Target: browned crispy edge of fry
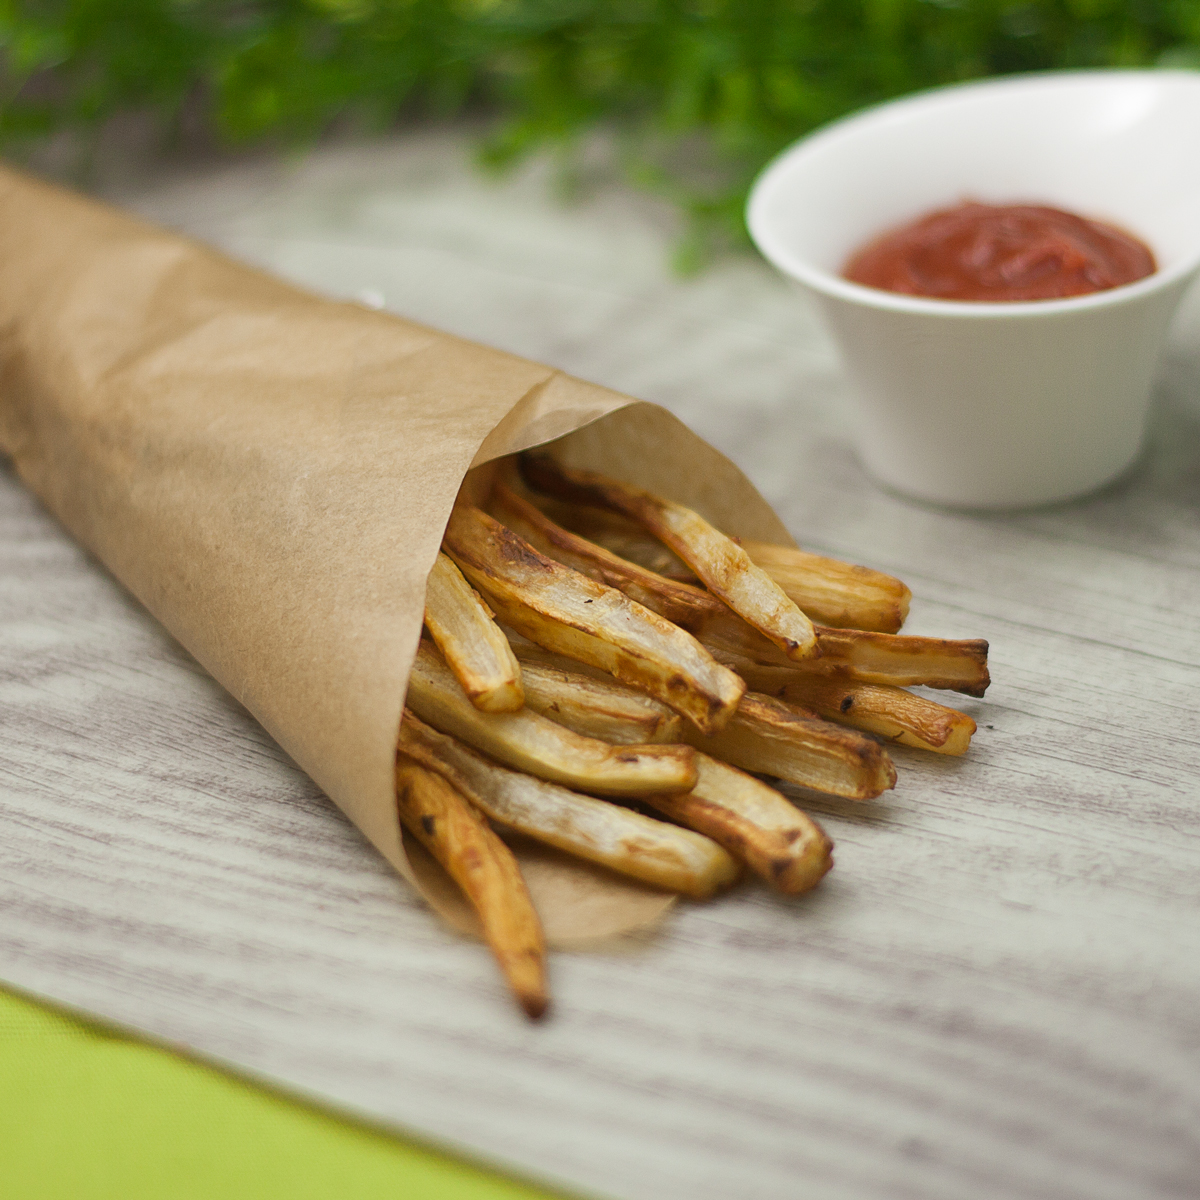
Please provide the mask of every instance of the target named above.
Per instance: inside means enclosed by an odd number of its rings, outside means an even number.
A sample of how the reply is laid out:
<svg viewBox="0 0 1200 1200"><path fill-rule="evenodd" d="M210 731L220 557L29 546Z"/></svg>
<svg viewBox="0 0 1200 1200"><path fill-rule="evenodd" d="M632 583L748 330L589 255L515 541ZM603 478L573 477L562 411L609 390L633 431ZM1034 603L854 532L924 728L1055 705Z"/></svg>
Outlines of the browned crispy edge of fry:
<svg viewBox="0 0 1200 1200"><path fill-rule="evenodd" d="M511 712L519 710L524 703L520 667L505 636L495 622L493 613L476 590L468 583L452 560L443 552L439 552L427 583L424 625L473 705L485 712Z"/></svg>
<svg viewBox="0 0 1200 1200"><path fill-rule="evenodd" d="M871 737L824 720L810 710L760 694L747 692L730 724L717 734L705 737L689 731L688 739L697 750L750 772L772 776L821 792L857 800L871 799L895 786L897 776L893 763L883 746Z"/></svg>
<svg viewBox="0 0 1200 1200"><path fill-rule="evenodd" d="M799 661L819 654L813 624L766 572L757 567L735 539L728 537L688 507L590 471L580 471L564 467L548 455L526 452L517 459L524 481L530 488L562 499L609 508L635 520L681 557L712 593L780 649L791 660ZM678 531L681 524L691 531L685 536Z"/></svg>
<svg viewBox="0 0 1200 1200"><path fill-rule="evenodd" d="M747 680L752 690L812 710L823 718L866 731L904 745L946 755L958 756L966 753L977 727L975 721L967 714L894 686L861 682L743 661L740 665L730 662Z"/></svg>
<svg viewBox="0 0 1200 1200"><path fill-rule="evenodd" d="M701 755L698 762L700 778L696 790L679 796L646 798L645 803L689 828L709 836L747 864L772 887L786 894L799 894L813 889L833 866L832 842L818 823L767 784L727 764ZM735 792L744 789L756 794L759 808L769 796L776 814L771 829L739 809Z"/></svg>
<svg viewBox="0 0 1200 1200"><path fill-rule="evenodd" d="M515 857L473 806L447 780L402 754L397 755L395 772L398 815L405 828L422 843L458 885L479 916L486 940L518 1001L529 1017L538 1019L548 1007L544 934Z"/></svg>
<svg viewBox="0 0 1200 1200"><path fill-rule="evenodd" d="M454 508L444 536L444 547L471 582L482 590L502 621L550 650L601 666L623 682L650 693L703 729L721 728L735 709L745 686L735 673L717 663L703 646L686 631L616 590L544 555L517 534L478 507L462 505Z"/></svg>
<svg viewBox="0 0 1200 1200"><path fill-rule="evenodd" d="M753 562L768 572L783 589L814 620L830 626L894 633L900 629L907 616L911 600L911 590L898 578L873 569L791 547L743 539L741 543Z"/></svg>

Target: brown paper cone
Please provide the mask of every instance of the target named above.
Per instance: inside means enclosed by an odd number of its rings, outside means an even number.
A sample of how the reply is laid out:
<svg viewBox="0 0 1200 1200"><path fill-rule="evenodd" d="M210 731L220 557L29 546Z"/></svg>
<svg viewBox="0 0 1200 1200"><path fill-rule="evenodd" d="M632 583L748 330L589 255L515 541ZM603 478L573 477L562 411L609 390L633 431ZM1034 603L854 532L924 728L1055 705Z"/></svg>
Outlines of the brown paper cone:
<svg viewBox="0 0 1200 1200"><path fill-rule="evenodd" d="M392 863L453 925L472 929L471 914L426 858L409 860L400 833L394 800L394 750L407 679L422 625L425 584L456 494L470 466L557 438L565 462L603 469L692 505L733 535L792 543L778 519L738 470L666 412L529 361L352 304L321 299L224 258L204 246L0 167L0 448L53 513L256 718ZM671 898L551 853L523 858L549 941L562 945L629 931L656 921Z"/></svg>

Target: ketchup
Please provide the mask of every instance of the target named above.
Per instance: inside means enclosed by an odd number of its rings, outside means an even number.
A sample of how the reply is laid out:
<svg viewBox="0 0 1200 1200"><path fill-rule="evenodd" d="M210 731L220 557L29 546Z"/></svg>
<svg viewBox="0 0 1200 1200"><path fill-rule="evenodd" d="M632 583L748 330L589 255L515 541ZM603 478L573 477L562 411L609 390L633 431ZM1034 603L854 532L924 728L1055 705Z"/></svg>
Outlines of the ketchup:
<svg viewBox="0 0 1200 1200"><path fill-rule="evenodd" d="M849 260L842 274L851 281L887 291L958 301L1025 301L1069 297L1110 289L1148 276L1157 269L1153 253L1143 242L1118 228L1051 207L1035 205L991 205L967 201L954 208L936 211L883 235L863 246Z"/></svg>

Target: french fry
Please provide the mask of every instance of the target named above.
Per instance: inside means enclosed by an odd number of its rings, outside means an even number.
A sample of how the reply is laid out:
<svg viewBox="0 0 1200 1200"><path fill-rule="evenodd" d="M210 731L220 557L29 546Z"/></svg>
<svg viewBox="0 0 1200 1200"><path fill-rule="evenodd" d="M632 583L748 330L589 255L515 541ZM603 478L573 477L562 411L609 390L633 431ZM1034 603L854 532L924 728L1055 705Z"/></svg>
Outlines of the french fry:
<svg viewBox="0 0 1200 1200"><path fill-rule="evenodd" d="M524 670L525 664L546 666L583 676L592 680L618 683L610 673L599 667L570 658L547 649L529 640L510 627L502 626L516 657ZM631 689L653 704L662 704L636 689ZM662 705L663 711L672 712L667 706ZM675 714L682 723L683 718Z"/></svg>
<svg viewBox="0 0 1200 1200"><path fill-rule="evenodd" d="M982 697L990 683L987 659L989 646L983 639L957 640L891 634L816 626L821 657L795 664L753 631L728 621L712 621L697 636L719 661L728 663L732 657L806 673L899 687L924 686L944 690L954 690L975 697Z"/></svg>
<svg viewBox="0 0 1200 1200"><path fill-rule="evenodd" d="M427 582L424 623L447 663L475 707L486 712L511 712L519 710L524 702L520 668L507 639L497 626L490 610L450 559L440 552Z"/></svg>
<svg viewBox="0 0 1200 1200"><path fill-rule="evenodd" d="M732 618L742 624L723 602L700 588L672 580L617 555L556 523L536 506L501 482L497 482L491 495L491 510L500 521L545 555L601 583L624 592L627 596L696 636L702 635L706 627L723 618ZM748 633L757 633L744 626Z"/></svg>
<svg viewBox="0 0 1200 1200"><path fill-rule="evenodd" d="M833 627L892 633L898 632L907 616L911 597L910 589L900 580L879 571L781 545L742 539L740 543L755 564L765 570L814 622ZM589 506L569 504L539 495L536 506L553 522L618 557L676 582L697 584L696 575L668 547L622 516Z"/></svg>
<svg viewBox="0 0 1200 1200"><path fill-rule="evenodd" d="M819 635L822 657L807 668L819 673L842 675L861 682L887 684L899 687L919 686L956 691L975 697L982 697L990 683L988 664L988 641L980 639L955 640L838 629L820 628Z"/></svg>
<svg viewBox="0 0 1200 1200"><path fill-rule="evenodd" d="M699 582L694 572L665 545L636 524L617 514L589 506L568 504L543 495L537 495L536 504L546 515L560 526L585 538L622 558L670 579L695 585Z"/></svg>
<svg viewBox="0 0 1200 1200"><path fill-rule="evenodd" d="M643 490L594 473L564 468L546 455L523 454L519 461L523 477L531 488L566 500L611 509L638 522L679 556L715 596L782 650L789 659L800 661L818 653L816 635L810 620L763 569L756 566L739 544L716 529L693 510Z"/></svg>
<svg viewBox="0 0 1200 1200"><path fill-rule="evenodd" d="M768 573L783 590L813 621L829 626L890 633L898 632L908 614L912 591L899 579L878 571L790 547L744 539L741 544L753 562Z"/></svg>
<svg viewBox="0 0 1200 1200"><path fill-rule="evenodd" d="M698 781L693 791L679 796L649 797L642 801L692 829L707 835L744 862L774 888L789 895L813 889L832 866L832 843L820 826L773 788L725 763L701 754L697 755Z"/></svg>
<svg viewBox="0 0 1200 1200"><path fill-rule="evenodd" d="M616 744L678 743L682 740L683 718L657 700L612 679L598 680L576 672L549 665L522 662L522 670L527 706L532 710L580 734Z"/></svg>
<svg viewBox="0 0 1200 1200"><path fill-rule="evenodd" d="M704 900L733 882L739 873L737 862L714 840L690 829L681 829L620 806L575 792L499 765L447 735L438 732L406 711L400 728L399 751L442 775L490 818L518 832L657 887Z"/></svg>
<svg viewBox="0 0 1200 1200"><path fill-rule="evenodd" d="M901 744L946 755L965 755L977 725L967 714L893 686L859 682L838 677L729 659L727 663L739 671L752 690L813 711L823 718L869 732Z"/></svg>
<svg viewBox="0 0 1200 1200"><path fill-rule="evenodd" d="M606 733L587 734L587 729L572 723L576 718L581 724L592 719L590 713L573 714L571 700L557 711L549 711L549 702L558 700L548 688L538 689L531 707L579 732L619 744L658 743L679 743L683 741L684 719L666 705L641 691L618 682L606 671L555 653L525 639L514 631L507 631L513 651L522 667L542 682L550 672L557 679L569 679L572 684L583 681L584 685L595 683L606 685L600 694L606 704L614 704L614 714L622 719L620 724L613 722ZM650 736L632 737L634 731L645 732ZM633 724L625 724L624 718L632 718ZM572 718L564 719L564 712Z"/></svg>
<svg viewBox="0 0 1200 1200"><path fill-rule="evenodd" d="M656 697L706 731L719 728L730 718L745 687L737 674L718 664L691 635L610 587L605 586L541 554L516 534L476 507L462 504L454 508L444 538L444 548L475 587L483 593L501 621L527 638L566 657L600 667L618 679Z"/></svg>
<svg viewBox="0 0 1200 1200"><path fill-rule="evenodd" d="M431 642L421 641L410 675L407 704L421 719L441 732L451 734L503 763L536 776L574 788L609 795L629 796L686 791L695 785L696 773L693 749L684 745L615 746L577 733L526 708L517 713L482 713L471 703Z"/></svg>
<svg viewBox="0 0 1200 1200"><path fill-rule="evenodd" d="M699 751L751 772L768 775L815 790L851 799L862 800L874 798L895 785L896 773L889 755L879 743L856 731L833 725L808 711L764 695L748 692L743 698L737 713L723 731L706 737L689 730L688 739Z"/></svg>
<svg viewBox="0 0 1200 1200"><path fill-rule="evenodd" d="M543 1016L548 1004L544 935L514 855L470 804L446 779L403 755L398 755L395 773L398 814L405 828L425 846L461 889L480 918L486 940L522 1009L533 1019Z"/></svg>

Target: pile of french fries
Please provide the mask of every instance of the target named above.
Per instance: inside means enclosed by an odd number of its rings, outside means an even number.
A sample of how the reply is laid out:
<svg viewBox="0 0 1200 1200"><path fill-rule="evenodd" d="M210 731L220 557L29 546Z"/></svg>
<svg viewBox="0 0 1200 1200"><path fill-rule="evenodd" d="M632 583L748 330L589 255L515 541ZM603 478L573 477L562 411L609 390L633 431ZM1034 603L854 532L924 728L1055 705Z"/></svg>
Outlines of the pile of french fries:
<svg viewBox="0 0 1200 1200"><path fill-rule="evenodd" d="M454 507L426 593L425 632L413 666L398 742L396 781L401 824L446 870L478 914L487 941L521 1007L534 1019L548 1008L544 936L516 859L497 831L521 834L656 887L702 900L733 884L746 867L782 893L796 894L814 888L832 865L832 843L818 824L761 776L855 801L875 798L897 782L885 741L943 754L965 754L976 727L970 716L906 690L917 685L981 696L988 685L987 643L900 636L911 594L899 579L787 547L730 539L689 508L616 480L564 467L543 452L511 460Z"/></svg>

